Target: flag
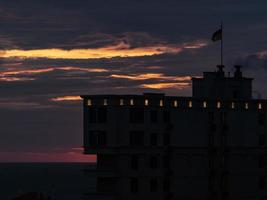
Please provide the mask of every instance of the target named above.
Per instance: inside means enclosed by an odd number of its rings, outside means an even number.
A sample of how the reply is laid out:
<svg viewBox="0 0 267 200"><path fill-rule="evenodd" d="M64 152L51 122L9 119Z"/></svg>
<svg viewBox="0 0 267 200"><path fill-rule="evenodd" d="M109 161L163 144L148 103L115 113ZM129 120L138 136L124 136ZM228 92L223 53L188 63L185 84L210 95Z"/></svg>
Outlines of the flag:
<svg viewBox="0 0 267 200"><path fill-rule="evenodd" d="M220 40L222 40L222 29L221 29L217 30L217 31L213 33L212 38L211 38L213 42Z"/></svg>

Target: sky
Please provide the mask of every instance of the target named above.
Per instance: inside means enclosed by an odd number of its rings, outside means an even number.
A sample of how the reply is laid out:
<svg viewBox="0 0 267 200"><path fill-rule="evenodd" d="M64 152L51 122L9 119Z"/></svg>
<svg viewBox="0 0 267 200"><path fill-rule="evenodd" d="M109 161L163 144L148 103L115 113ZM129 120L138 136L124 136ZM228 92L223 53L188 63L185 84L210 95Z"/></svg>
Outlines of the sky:
<svg viewBox="0 0 267 200"><path fill-rule="evenodd" d="M223 0L219 1L207 0L96 0L60 0L54 1L28 0L24 1L6 0L0 0L0 119L1 123L0 138L0 162L87 162L94 161L96 157L82 155L82 139L83 133L82 126L82 103L79 96L89 94L141 94L145 92L163 92L168 95L191 96L191 76L201 76L203 71L214 71L220 62L220 43L211 41L212 33L219 29L221 20L223 21L224 58L225 70L232 73L234 64L241 64L245 75L255 78L253 88L255 94L260 93L262 98L267 98L266 74L267 66L267 23L266 0Z"/></svg>

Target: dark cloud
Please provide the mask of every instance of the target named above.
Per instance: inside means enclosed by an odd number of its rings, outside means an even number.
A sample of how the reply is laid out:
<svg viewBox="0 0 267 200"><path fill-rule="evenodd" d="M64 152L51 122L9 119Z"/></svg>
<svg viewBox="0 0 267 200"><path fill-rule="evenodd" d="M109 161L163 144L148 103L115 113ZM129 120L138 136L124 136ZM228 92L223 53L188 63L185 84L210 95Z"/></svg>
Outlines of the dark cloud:
<svg viewBox="0 0 267 200"><path fill-rule="evenodd" d="M31 59L13 58L0 59L0 118L2 125L0 136L0 151L29 152L47 151L57 147L68 148L82 146L82 106L80 101L51 101L54 97L75 96L82 94L124 93L163 92L172 95L191 95L191 90L187 87L179 91L175 88L157 89L139 87L145 84L154 84L166 82L172 82L161 77L141 80L132 80L124 78L115 78L111 75L141 76L139 74L161 74L166 77L200 76L203 71L215 70L215 66L220 60L219 43L207 42L214 31L219 28L221 19L224 19L224 50L226 71L232 71L233 64L240 64L244 65L245 76L256 77L254 89L259 91L266 98L267 90L265 84L267 63L265 53L266 49L267 19L266 8L267 4L265 0L254 2L247 0L225 0L215 1L171 0L167 1L159 0L132 1L116 0L107 1L63 0L29 0L25 1L3 0L0 3L0 49L46 49L57 48L66 49L89 48L93 49L121 44L120 48L131 49L164 45L183 49L178 53L174 54L166 53L159 55L125 58L118 57L95 59L59 59L35 58ZM191 48L199 41L205 41L209 45L197 49ZM96 72L91 69L105 69L106 71ZM0 58L4 55L5 51L0 51ZM192 47L185 50L185 45Z"/></svg>

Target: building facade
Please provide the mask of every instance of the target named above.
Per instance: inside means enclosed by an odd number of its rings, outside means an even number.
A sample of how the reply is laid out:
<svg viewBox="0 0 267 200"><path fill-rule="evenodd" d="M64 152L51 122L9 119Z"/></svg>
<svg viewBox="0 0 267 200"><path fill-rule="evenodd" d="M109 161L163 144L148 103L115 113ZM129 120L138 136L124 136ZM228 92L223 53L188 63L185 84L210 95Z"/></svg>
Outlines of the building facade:
<svg viewBox="0 0 267 200"><path fill-rule="evenodd" d="M192 97L167 96L156 93L145 93L141 95L82 95L83 100L84 120L84 154L97 154L97 193L110 199L127 200L147 199L160 200L208 200L226 199L259 200L267 199L267 192L266 177L267 173L266 116L266 100L252 98L252 79L243 77L240 67L236 66L234 76L225 76L222 66L218 66L218 70L214 72L204 72L203 78L192 78L192 85L193 93Z"/></svg>

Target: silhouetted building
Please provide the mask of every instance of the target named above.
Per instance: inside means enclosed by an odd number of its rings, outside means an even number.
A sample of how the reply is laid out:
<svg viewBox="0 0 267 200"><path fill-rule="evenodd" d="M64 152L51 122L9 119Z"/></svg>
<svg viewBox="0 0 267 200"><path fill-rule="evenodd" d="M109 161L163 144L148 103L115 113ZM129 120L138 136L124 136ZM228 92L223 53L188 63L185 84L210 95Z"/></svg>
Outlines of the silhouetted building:
<svg viewBox="0 0 267 200"><path fill-rule="evenodd" d="M165 96L164 94L148 93L141 95L82 95L84 110L84 142L85 154L97 154L97 192L113 199L126 200L156 199L167 200L175 199L184 200L228 199L237 200L254 199L261 200L267 198L266 177L267 173L266 122L266 100L252 99L252 79L243 77L238 65L233 77L225 76L222 66L218 66L218 70L214 72L204 72L203 78L192 78L193 96L187 97Z"/></svg>

